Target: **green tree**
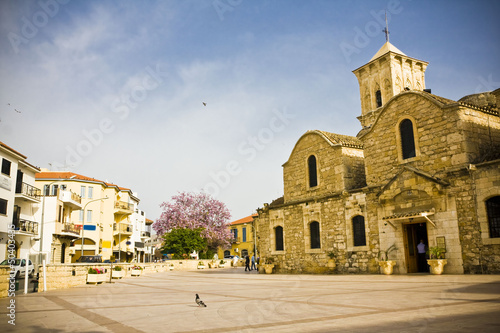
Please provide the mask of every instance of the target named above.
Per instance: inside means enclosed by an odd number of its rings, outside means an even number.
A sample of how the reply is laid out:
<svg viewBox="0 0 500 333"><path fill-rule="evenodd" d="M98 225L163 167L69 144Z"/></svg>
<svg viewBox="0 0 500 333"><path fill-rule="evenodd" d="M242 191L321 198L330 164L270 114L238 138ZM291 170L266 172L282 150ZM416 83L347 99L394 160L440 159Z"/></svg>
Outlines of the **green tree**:
<svg viewBox="0 0 500 333"><path fill-rule="evenodd" d="M198 252L203 251L207 249L207 240L202 237L201 235L203 228L192 229L186 228L176 228L171 230L163 236L164 240L164 245L162 249L164 252L171 253L181 256L188 255L194 250Z"/></svg>

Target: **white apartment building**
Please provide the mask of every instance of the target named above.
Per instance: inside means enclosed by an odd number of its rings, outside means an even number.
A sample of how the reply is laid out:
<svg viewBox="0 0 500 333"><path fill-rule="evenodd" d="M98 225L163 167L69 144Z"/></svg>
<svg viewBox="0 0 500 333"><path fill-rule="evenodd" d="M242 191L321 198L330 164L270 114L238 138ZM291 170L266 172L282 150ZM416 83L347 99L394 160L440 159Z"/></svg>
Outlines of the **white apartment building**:
<svg viewBox="0 0 500 333"><path fill-rule="evenodd" d="M66 196L73 198L72 203L66 202L66 207L59 204L51 204L53 213L48 213L46 225L61 223L66 223L66 230L64 235L59 234L58 238L47 239L44 235L43 242L44 253L52 255L55 262L75 262L81 255L101 255L103 260L115 259L124 262L131 262L134 257L134 244L132 238L133 233L132 216L140 200L136 196L130 189L121 187L108 182L70 172L54 172L44 170L36 175L37 186L44 189L44 193L48 193L55 196L58 191L69 192ZM74 237L74 231L78 231L78 237ZM50 244L50 250L46 244Z"/></svg>
<svg viewBox="0 0 500 333"><path fill-rule="evenodd" d="M36 247L40 229L40 225L34 216L40 207L40 189L35 187L35 174L41 170L26 161L27 157L0 141L0 161L1 165L0 176L0 257L1 261L8 258L18 258L25 259L27 255L34 262L38 262L37 258L40 250Z"/></svg>

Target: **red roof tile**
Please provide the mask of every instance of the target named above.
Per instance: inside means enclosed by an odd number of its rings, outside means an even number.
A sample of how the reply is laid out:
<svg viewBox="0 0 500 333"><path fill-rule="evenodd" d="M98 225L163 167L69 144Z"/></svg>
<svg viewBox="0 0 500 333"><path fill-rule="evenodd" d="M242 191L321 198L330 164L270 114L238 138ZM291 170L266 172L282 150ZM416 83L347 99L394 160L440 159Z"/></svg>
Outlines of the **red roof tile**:
<svg viewBox="0 0 500 333"><path fill-rule="evenodd" d="M131 191L129 188L120 187L117 185L100 180L93 178L81 175L71 172L44 171L36 174L35 177L37 180L48 179L46 180L53 179L69 179L74 176L73 180L81 180L93 182L100 183L108 187L114 187L121 191Z"/></svg>
<svg viewBox="0 0 500 333"><path fill-rule="evenodd" d="M254 218L258 216L258 214L256 213L251 215L235 221L231 222L230 225L235 225L240 224L253 222Z"/></svg>

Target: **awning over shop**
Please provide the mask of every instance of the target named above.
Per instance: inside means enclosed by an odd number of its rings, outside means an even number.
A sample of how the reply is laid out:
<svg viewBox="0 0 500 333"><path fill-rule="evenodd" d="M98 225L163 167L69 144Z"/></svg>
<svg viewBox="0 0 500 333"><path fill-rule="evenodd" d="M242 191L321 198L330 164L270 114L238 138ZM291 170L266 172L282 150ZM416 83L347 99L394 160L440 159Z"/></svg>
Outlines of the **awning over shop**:
<svg viewBox="0 0 500 333"><path fill-rule="evenodd" d="M392 222L397 221L407 220L415 218L422 217L424 218L435 227L436 227L435 223L427 216L434 215L434 209L429 211L408 212L406 213L396 214L381 218L386 221L391 225L395 230L396 228Z"/></svg>

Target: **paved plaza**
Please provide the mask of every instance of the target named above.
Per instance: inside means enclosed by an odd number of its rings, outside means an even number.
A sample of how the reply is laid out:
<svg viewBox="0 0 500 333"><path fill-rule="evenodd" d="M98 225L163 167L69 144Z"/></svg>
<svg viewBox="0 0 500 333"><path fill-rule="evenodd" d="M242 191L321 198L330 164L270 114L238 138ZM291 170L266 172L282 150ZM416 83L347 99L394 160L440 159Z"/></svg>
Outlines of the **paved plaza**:
<svg viewBox="0 0 500 333"><path fill-rule="evenodd" d="M99 285L90 285L0 299L1 332L228 332L477 332L500 332L500 275L390 275L268 275L245 272L243 268L228 269L193 271L174 271L129 278ZM9 324L8 305L15 299L15 326ZM206 308L198 307L194 301L196 292L206 304Z"/></svg>

